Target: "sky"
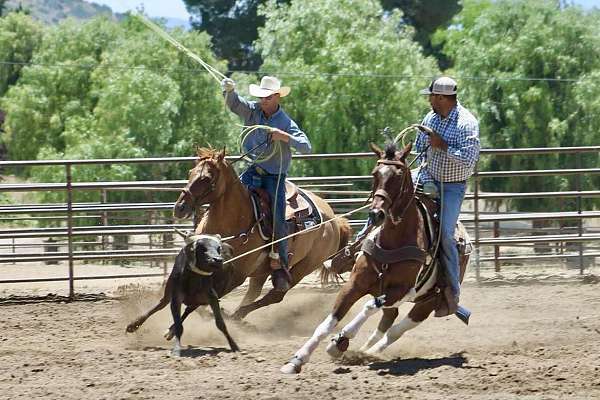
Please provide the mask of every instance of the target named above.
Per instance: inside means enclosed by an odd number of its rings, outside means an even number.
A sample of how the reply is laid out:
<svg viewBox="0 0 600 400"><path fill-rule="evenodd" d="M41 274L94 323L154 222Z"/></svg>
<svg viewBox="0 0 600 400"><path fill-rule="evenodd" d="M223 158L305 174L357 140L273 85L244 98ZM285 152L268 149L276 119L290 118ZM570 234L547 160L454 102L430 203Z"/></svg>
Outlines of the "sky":
<svg viewBox="0 0 600 400"><path fill-rule="evenodd" d="M189 20L189 15L182 0L102 0L85 0L87 1L109 6L113 11L121 13L130 10L135 10L142 3L146 12L149 16L156 17L162 17L175 18L185 20ZM594 7L600 8L600 0L575 0L573 2L587 9Z"/></svg>
<svg viewBox="0 0 600 400"><path fill-rule="evenodd" d="M182 0L109 0L85 0L85 1L109 6L114 12L122 13L131 10L136 10L140 4L143 4L145 12L152 17L162 17L175 18L185 20L189 20L189 15Z"/></svg>

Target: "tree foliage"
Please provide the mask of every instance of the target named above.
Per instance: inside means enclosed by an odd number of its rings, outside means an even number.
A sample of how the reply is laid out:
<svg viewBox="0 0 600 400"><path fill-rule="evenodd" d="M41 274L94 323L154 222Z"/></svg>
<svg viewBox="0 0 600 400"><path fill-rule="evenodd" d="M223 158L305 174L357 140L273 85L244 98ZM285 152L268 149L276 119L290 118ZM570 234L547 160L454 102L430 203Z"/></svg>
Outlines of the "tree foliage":
<svg viewBox="0 0 600 400"><path fill-rule="evenodd" d="M387 10L399 9L404 13L403 21L411 26L415 29L415 40L420 43L424 50L426 55L433 55L438 61L439 66L444 70L450 65L450 61L443 53L441 44L431 42L431 37L437 29L446 29L454 16L461 11L462 6L462 2L458 0L381 0L382 6Z"/></svg>
<svg viewBox="0 0 600 400"><path fill-rule="evenodd" d="M455 21L456 28L439 34L446 41L445 50L454 60L456 73L465 77L464 82L468 82L462 95L476 111L480 119L481 133L484 147L507 148L574 146L600 142L600 134L590 123L592 118L586 113L595 111L589 92L598 92L600 85L590 77L595 75L600 67L600 38L594 31L598 19L576 7L560 8L555 1L490 0L471 0L465 2L464 9ZM549 176L512 179L485 180L483 188L510 192L573 189L573 179L561 176ZM547 155L524 157L497 157L490 162L489 167L494 170L553 169L563 167L570 160L571 167L575 167L572 156ZM544 201L519 201L514 204L521 210L545 210L554 199Z"/></svg>
<svg viewBox="0 0 600 400"><path fill-rule="evenodd" d="M188 156L193 154L194 144L231 145L234 141L231 116L226 112L217 82L179 51L159 37L134 18L119 23L103 18L97 18L83 24L69 21L47 29L40 47L33 57L33 65L24 68L17 85L13 86L1 101L7 115L5 124L10 159L71 159ZM185 175L180 168L164 164L107 167L74 166L73 176L76 181L93 181L97 173L107 180L148 179L176 179ZM174 31L173 36L212 65L222 69L224 65L216 60L210 49L210 39L205 33ZM64 170L50 167L32 170L34 179L42 181L64 181ZM139 192L129 193L111 194L112 198L134 200L156 194ZM99 192L80 194L80 201L99 200ZM55 201L62 195L54 195Z"/></svg>
<svg viewBox="0 0 600 400"><path fill-rule="evenodd" d="M42 27L36 22L27 16L21 13L10 13L0 19L0 61L3 61L0 65L0 96L4 95L9 86L13 85L18 80L23 65L29 62L41 39L42 33ZM0 7L4 4L0 2Z"/></svg>
<svg viewBox="0 0 600 400"><path fill-rule="evenodd" d="M382 142L380 132L386 125L398 130L420 120L427 109L426 99L418 95L418 90L437 72L434 60L423 56L421 49L412 39L412 29L399 28L400 13L385 14L377 0L321 0L311 2L311 8L300 2L294 2L289 5L279 5L272 1L265 4L259 11L266 19L265 27L260 29L257 45L264 60L262 71L281 71L284 83L292 87L292 93L285 101L284 107L308 134L315 149L319 152L338 152L367 151L369 141ZM365 173L372 163L343 161L343 174ZM318 174L340 174L339 162L336 169L324 163L310 165L310 172ZM283 71L294 71L286 76ZM423 80L414 78L423 75Z"/></svg>
<svg viewBox="0 0 600 400"><path fill-rule="evenodd" d="M218 56L228 60L230 70L257 70L262 62L260 54L255 47L254 43L258 36L258 31L265 23L264 14L257 12L259 6L268 4L267 0L183 0L193 18L192 24L195 29L208 32L212 37L215 52ZM431 34L440 26L446 26L455 14L460 11L460 2L456 0L380 0L382 5L386 11L402 10L404 17L400 24L407 24L415 28L417 41L423 46L426 52L440 58L440 65L445 66L447 61L439 51L439 47L434 47L430 41ZM319 0L297 1L301 5L307 8L318 7ZM289 4L292 0L276 0L277 4Z"/></svg>

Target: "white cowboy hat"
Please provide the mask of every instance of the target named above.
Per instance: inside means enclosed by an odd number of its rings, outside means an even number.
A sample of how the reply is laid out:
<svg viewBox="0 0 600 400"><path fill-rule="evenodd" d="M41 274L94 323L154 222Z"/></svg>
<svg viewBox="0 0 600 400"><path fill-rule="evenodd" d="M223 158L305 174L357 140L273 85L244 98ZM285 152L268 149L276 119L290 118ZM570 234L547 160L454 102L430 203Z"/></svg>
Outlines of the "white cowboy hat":
<svg viewBox="0 0 600 400"><path fill-rule="evenodd" d="M281 88L281 83L277 78L270 76L264 76L261 80L260 85L252 84L249 85L249 94L255 97L262 98L267 97L273 94L278 93L280 97L284 97L288 95L291 91L290 87L285 86Z"/></svg>

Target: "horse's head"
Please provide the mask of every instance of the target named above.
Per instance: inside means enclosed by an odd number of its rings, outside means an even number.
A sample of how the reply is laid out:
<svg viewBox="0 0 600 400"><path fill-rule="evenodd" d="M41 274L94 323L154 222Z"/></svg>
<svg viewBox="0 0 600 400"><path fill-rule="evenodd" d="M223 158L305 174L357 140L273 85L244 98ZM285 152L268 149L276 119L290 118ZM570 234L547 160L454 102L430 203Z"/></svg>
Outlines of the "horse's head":
<svg viewBox="0 0 600 400"><path fill-rule="evenodd" d="M377 164L372 172L373 178L373 198L369 214L371 221L377 226L381 225L387 217L390 217L393 223L397 224L401 220L405 210L409 205L414 195L413 190L413 185L410 170L406 164L406 157L410 152L412 145L407 145L403 150L399 151L395 144L387 144L384 151L374 144L370 144L371 148L378 158Z"/></svg>
<svg viewBox="0 0 600 400"><path fill-rule="evenodd" d="M195 166L189 172L188 181L187 185L183 188L179 197L174 206L173 215L177 218L185 218L189 217L196 207L205 204L210 204L223 195L226 188L226 171L230 167L225 159L225 150L219 151L211 149L201 148L197 150L198 159Z"/></svg>

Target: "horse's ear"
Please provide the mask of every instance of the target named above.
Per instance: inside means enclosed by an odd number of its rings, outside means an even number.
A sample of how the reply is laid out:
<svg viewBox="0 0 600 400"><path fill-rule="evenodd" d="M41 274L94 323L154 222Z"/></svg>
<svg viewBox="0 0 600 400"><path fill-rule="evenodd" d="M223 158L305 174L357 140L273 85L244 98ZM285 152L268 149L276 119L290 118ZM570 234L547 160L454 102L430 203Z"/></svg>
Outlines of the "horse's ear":
<svg viewBox="0 0 600 400"><path fill-rule="evenodd" d="M380 148L375 144L371 142L369 144L370 149L375 153L375 155L379 158L383 158L383 150Z"/></svg>
<svg viewBox="0 0 600 400"><path fill-rule="evenodd" d="M412 147L412 142L405 146L401 153L401 157L399 157L403 160L405 160L408 155L410 154Z"/></svg>
<svg viewBox="0 0 600 400"><path fill-rule="evenodd" d="M226 151L226 147L224 146L222 150L217 153L217 160L218 162L222 162L225 158Z"/></svg>

